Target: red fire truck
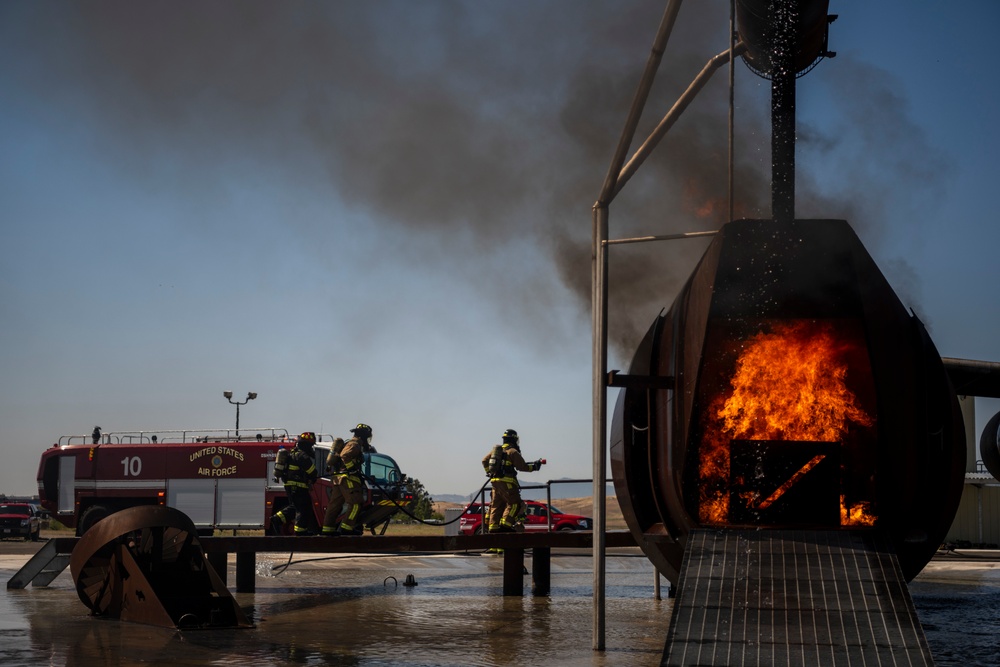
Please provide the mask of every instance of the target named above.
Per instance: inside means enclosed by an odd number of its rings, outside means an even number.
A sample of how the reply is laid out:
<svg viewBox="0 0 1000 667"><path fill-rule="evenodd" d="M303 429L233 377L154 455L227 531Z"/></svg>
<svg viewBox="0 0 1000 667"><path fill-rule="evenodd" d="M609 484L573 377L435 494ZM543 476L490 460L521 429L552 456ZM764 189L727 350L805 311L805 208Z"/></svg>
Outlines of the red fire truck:
<svg viewBox="0 0 1000 667"><path fill-rule="evenodd" d="M293 448L296 439L283 428L254 429L178 430L93 433L89 436L64 436L42 454L37 476L40 504L62 523L82 535L97 521L120 509L141 505L167 505L186 513L202 533L209 534L216 529L261 529L270 525L270 517L288 503L282 485L273 481L274 462L280 447ZM366 498L361 520L373 533L379 526L383 534L393 513L414 503L404 476L393 458L373 451L365 454ZM322 526L331 484L325 464L334 436L318 433L315 457L320 478L312 489L313 503L318 522Z"/></svg>

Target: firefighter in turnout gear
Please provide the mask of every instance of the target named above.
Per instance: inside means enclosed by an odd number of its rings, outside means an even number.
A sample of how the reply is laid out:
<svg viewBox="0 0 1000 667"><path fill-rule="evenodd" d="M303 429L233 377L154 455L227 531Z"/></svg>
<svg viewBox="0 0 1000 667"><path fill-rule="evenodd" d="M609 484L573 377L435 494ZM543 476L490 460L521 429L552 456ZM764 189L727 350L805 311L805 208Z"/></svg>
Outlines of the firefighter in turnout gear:
<svg viewBox="0 0 1000 667"><path fill-rule="evenodd" d="M362 535L364 526L357 523L364 500L365 490L363 476L364 453L371 450L372 429L367 424L359 424L350 431L355 435L346 442L338 438L327 459L327 468L331 475L332 494L326 510L322 532L324 536L339 535Z"/></svg>
<svg viewBox="0 0 1000 667"><path fill-rule="evenodd" d="M482 461L482 465L492 484L492 494L488 522L488 531L492 533L499 532L513 532L523 529L525 506L520 495L520 488L517 478L517 471L530 472L539 470L544 460L525 462L519 448L519 438L517 432L509 428L502 434L502 444L494 446Z"/></svg>
<svg viewBox="0 0 1000 667"><path fill-rule="evenodd" d="M298 438L295 446L284 458L284 469L280 469L276 466L275 477L282 482L289 501L287 505L272 516L271 525L275 533L282 534L286 523L294 522L294 534L298 536L317 535L316 517L313 511L310 489L317 478L317 471L314 461L313 448L316 442L316 435L311 432L304 432Z"/></svg>

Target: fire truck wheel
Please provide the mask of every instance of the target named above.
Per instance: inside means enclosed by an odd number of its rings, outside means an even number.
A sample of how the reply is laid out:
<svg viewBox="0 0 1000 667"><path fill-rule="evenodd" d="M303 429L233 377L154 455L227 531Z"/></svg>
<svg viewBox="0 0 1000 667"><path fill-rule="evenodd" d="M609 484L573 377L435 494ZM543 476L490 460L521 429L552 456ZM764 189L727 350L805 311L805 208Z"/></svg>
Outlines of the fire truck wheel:
<svg viewBox="0 0 1000 667"><path fill-rule="evenodd" d="M110 515L111 512L104 506L100 505L93 505L84 512L80 520L77 531L79 536L85 534L94 524Z"/></svg>
<svg viewBox="0 0 1000 667"><path fill-rule="evenodd" d="M40 527L34 531L30 536L31 541L37 542L40 538Z"/></svg>

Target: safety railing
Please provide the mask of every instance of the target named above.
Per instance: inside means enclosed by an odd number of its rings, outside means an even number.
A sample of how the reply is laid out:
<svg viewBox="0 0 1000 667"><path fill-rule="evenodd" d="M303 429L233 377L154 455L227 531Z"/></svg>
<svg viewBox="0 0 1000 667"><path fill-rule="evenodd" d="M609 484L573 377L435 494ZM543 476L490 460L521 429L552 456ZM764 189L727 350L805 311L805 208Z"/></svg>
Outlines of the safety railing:
<svg viewBox="0 0 1000 667"><path fill-rule="evenodd" d="M593 483L593 479L558 479L535 484L530 483L520 485L521 490L541 489L545 489L546 493L546 510L547 532L552 532L552 485L567 484ZM486 499L487 493L491 493L490 485L486 484L477 494L480 500L479 512L483 515L483 523L485 524L487 516L486 513ZM613 483L613 479L606 479L605 484Z"/></svg>
<svg viewBox="0 0 1000 667"><path fill-rule="evenodd" d="M180 429L103 432L87 435L73 435L61 436L57 442L58 447L76 444L177 444L207 442L285 442L290 440L287 429L271 427L241 429L242 434L238 435L235 429Z"/></svg>

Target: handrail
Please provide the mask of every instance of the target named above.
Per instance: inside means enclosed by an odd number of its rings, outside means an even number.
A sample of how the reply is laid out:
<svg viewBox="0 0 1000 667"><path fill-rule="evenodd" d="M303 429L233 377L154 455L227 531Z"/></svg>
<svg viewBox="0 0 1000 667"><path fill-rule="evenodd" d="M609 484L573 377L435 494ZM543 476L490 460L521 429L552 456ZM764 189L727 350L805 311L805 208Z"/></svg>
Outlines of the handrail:
<svg viewBox="0 0 1000 667"><path fill-rule="evenodd" d="M546 489L547 521L547 532L552 532L552 516L551 509L552 505L551 484L586 483L592 483L593 479L557 479L555 480L548 480L544 483L537 483L519 484L520 489ZM484 485L473 497L480 497L480 511L483 515L483 520L485 523L486 515L484 510L486 505L486 490L488 485ZM613 479L607 478L604 483L613 483Z"/></svg>
<svg viewBox="0 0 1000 667"><path fill-rule="evenodd" d="M93 443L93 434L59 436L56 446L66 446L74 444L130 444L134 443L149 444L175 444L205 442L250 442L259 441L278 442L290 440L287 429L276 427L260 427L256 428L240 428L245 433L252 431L253 435L243 435L237 436L235 428L195 429L167 429L101 432L97 443ZM269 432L269 436L262 435Z"/></svg>

